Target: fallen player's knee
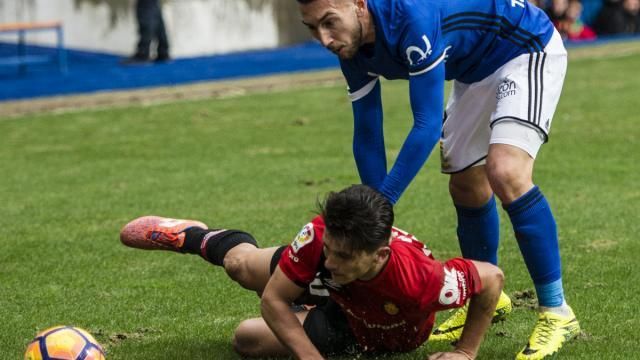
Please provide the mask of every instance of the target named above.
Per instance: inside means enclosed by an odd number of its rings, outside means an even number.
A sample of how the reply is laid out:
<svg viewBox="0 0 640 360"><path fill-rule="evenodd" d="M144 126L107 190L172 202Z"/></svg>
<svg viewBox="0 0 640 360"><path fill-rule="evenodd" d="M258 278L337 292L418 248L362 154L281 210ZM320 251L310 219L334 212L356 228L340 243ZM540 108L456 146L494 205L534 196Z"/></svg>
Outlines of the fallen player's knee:
<svg viewBox="0 0 640 360"><path fill-rule="evenodd" d="M257 327L255 323L255 319L248 319L240 323L236 329L232 340L232 344L235 352L244 357L253 357L260 356L261 352L260 345L261 343L257 331Z"/></svg>

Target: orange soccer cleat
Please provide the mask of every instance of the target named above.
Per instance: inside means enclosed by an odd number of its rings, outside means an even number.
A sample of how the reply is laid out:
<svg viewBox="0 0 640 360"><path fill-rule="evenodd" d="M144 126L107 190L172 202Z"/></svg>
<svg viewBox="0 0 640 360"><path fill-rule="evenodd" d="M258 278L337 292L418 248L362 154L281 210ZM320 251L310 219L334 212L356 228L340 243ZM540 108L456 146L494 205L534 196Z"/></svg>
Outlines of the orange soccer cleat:
<svg viewBox="0 0 640 360"><path fill-rule="evenodd" d="M168 250L180 252L185 240L185 231L190 228L197 227L207 229L207 225L199 221L165 218L157 216L144 216L133 220L124 226L120 233L120 240L124 245L135 248L153 250Z"/></svg>

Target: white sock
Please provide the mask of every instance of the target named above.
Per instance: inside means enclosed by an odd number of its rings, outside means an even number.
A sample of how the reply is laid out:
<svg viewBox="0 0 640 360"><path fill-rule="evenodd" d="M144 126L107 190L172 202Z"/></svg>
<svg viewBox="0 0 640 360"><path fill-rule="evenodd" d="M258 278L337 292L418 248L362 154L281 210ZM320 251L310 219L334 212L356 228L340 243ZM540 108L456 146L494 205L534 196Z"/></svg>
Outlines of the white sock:
<svg viewBox="0 0 640 360"><path fill-rule="evenodd" d="M549 312L563 316L568 316L572 315L572 310L568 304L564 301L563 300L563 304L559 306L555 307L548 307L540 306L538 309L539 312Z"/></svg>

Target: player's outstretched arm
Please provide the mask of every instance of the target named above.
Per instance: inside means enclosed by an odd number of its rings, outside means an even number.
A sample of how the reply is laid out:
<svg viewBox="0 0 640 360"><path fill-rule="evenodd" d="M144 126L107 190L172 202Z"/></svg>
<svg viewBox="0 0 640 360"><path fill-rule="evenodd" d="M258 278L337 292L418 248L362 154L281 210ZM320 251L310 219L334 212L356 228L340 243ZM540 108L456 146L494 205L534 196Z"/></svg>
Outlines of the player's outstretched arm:
<svg viewBox="0 0 640 360"><path fill-rule="evenodd" d="M261 305L262 316L270 328L279 340L290 352L297 359L323 359L323 357L313 344L306 334L300 321L292 311L290 304L303 293L303 289L293 282L277 267L266 287L262 296Z"/></svg>
<svg viewBox="0 0 640 360"><path fill-rule="evenodd" d="M352 106L354 118L353 152L356 164L362 183L376 189L380 188L387 174L386 157L383 128L383 113L381 95L381 88L377 79L375 85L369 94L357 100L353 101Z"/></svg>
<svg viewBox="0 0 640 360"><path fill-rule="evenodd" d="M472 359L476 356L483 338L487 330L490 326L499 297L503 287L504 279L503 272L496 266L485 262L473 261L482 282L482 291L471 298L467 318L461 338L456 345L456 352L463 353Z"/></svg>
<svg viewBox="0 0 640 360"><path fill-rule="evenodd" d="M409 83L411 107L414 119L414 123L399 153L391 170L384 180L382 187L378 190L393 203L395 204L426 161L440 137L441 132L444 96L444 64L438 66L425 74L410 77Z"/></svg>

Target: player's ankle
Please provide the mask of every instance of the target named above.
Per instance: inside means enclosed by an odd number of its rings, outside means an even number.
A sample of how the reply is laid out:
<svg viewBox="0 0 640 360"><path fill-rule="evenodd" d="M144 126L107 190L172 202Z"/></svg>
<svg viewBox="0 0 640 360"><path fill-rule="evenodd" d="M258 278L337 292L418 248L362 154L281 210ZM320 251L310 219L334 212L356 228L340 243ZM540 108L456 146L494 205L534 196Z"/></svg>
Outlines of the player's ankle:
<svg viewBox="0 0 640 360"><path fill-rule="evenodd" d="M185 253L194 254L200 254L202 242L204 237L211 230L196 227L192 227L185 230L185 239L183 245L180 250Z"/></svg>
<svg viewBox="0 0 640 360"><path fill-rule="evenodd" d="M572 314L572 310L570 306L565 301L560 305L558 306L539 306L538 310L540 313L545 312L550 312L558 315L565 316L569 316Z"/></svg>

